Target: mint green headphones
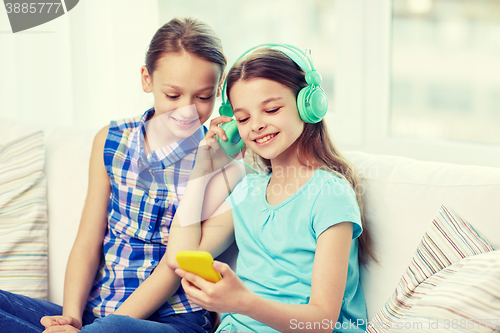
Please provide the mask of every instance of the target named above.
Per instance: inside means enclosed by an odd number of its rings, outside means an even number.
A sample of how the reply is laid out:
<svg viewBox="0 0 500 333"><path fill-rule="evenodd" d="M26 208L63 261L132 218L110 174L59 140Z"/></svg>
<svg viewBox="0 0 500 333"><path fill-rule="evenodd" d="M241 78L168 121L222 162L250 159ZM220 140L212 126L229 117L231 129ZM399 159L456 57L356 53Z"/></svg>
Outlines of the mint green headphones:
<svg viewBox="0 0 500 333"><path fill-rule="evenodd" d="M328 109L328 103L326 95L324 91L320 86L322 79L320 74L314 69L309 50L305 53L296 47L288 44L262 44L248 50L236 60L236 63L249 53L261 47L266 47L277 50L282 52L290 58L306 72L305 79L308 85L300 90L297 99L297 109L302 120L307 123L316 123L322 120ZM219 142L222 148L227 154L234 155L242 150L244 144L238 132L237 123L234 119L233 121L226 123L221 126L224 130L228 139L227 141L222 141L219 137ZM228 101L226 88L227 80L225 80L222 93L222 104L219 109L219 114L232 117L233 113L232 107Z"/></svg>

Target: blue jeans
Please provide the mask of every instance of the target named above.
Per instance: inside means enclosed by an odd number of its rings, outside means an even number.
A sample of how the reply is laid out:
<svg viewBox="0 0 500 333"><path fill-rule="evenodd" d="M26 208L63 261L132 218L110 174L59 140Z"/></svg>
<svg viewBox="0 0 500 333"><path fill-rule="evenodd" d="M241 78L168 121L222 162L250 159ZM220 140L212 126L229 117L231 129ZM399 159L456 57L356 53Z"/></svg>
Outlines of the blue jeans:
<svg viewBox="0 0 500 333"><path fill-rule="evenodd" d="M165 333L210 333L212 329L212 323L209 312L205 310L195 312L161 317L156 313L146 320L137 319L126 316L112 315L102 318L96 318L91 312L85 311L82 320L83 324L82 333L126 333L130 332ZM5 333L39 333L43 332L45 328L40 323L40 319L44 316L62 315L62 307L44 300L34 299L0 290L0 332Z"/></svg>

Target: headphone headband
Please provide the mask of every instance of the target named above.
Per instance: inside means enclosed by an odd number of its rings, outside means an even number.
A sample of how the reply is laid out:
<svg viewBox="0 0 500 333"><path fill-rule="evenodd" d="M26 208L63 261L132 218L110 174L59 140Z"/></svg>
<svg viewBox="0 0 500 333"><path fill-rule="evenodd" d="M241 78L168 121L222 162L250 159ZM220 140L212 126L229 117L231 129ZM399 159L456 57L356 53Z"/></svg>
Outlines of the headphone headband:
<svg viewBox="0 0 500 333"><path fill-rule="evenodd" d="M310 57L310 51L308 48L305 53L301 51L298 47L288 44L273 44L268 43L255 46L249 49L240 56L237 59L230 68L231 68L243 58L253 51L260 48L266 47L280 51L286 55L299 66L307 73L312 72L316 72L313 65L312 61ZM222 105L228 105L227 100L228 100L227 91L226 84L227 86L227 78L224 82L222 92ZM220 115L232 116L232 111L224 111L224 107L220 111ZM310 85L319 85L321 79L319 76L319 81L317 84L313 83ZM228 114L224 114L224 112ZM307 82L307 76L306 79Z"/></svg>

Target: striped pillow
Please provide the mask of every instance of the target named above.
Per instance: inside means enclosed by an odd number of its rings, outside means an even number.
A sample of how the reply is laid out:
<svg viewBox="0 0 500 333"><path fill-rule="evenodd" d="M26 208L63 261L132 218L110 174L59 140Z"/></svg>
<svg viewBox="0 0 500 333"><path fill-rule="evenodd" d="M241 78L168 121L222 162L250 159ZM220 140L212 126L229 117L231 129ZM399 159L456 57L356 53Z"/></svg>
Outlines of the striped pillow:
<svg viewBox="0 0 500 333"><path fill-rule="evenodd" d="M414 292L426 294L398 321L398 326L391 328L388 332L496 332L500 332L500 251L493 251L463 259L449 266L430 277L416 288Z"/></svg>
<svg viewBox="0 0 500 333"><path fill-rule="evenodd" d="M425 282L443 269L465 258L494 250L469 224L443 206L442 206L437 216L433 221L430 227L424 235L411 262L393 294L382 310L377 313L368 326L367 332L387 332L392 327L396 327L412 307L424 298L428 289L420 286Z"/></svg>
<svg viewBox="0 0 500 333"><path fill-rule="evenodd" d="M29 296L35 298L47 299L47 224L46 182L43 171L44 159L44 140L43 131L39 131L0 145L0 289Z"/></svg>

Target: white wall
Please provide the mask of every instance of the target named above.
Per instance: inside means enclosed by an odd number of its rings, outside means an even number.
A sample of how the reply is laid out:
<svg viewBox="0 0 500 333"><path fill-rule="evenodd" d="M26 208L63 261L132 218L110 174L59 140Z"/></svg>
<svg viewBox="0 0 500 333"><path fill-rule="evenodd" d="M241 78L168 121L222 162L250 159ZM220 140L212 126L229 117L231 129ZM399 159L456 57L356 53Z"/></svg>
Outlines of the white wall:
<svg viewBox="0 0 500 333"><path fill-rule="evenodd" d="M133 0L109 1L87 0L79 2L75 8L61 17L40 26L15 34L9 33L10 27L6 12L0 9L0 112L0 117L27 120L42 123L52 123L56 125L95 128L104 126L112 119L117 119L140 114L153 104L150 97L143 92L140 83L140 70L149 41L158 27L158 3L154 0L137 1Z"/></svg>
<svg viewBox="0 0 500 333"><path fill-rule="evenodd" d="M331 59L331 67L316 63L316 67L326 69L325 77L334 75L335 81L333 98L326 120L335 140L341 149L358 150L373 153L402 155L425 160L433 160L466 164L476 164L500 167L500 147L496 145L476 144L442 140L407 139L389 136L390 92L391 0L323 0L316 3L334 3L334 13L317 8L316 12L330 16L335 28L323 16L324 25L318 26L312 21L302 20L292 13L298 6L287 6L286 1L272 0L258 6L246 3L244 12L236 12L223 0L205 1L137 0L110 1L84 0L64 16L38 27L12 35L5 11L0 10L0 118L21 119L66 126L93 128L103 127L111 120L140 114L152 105L151 96L143 93L140 83L140 68L143 64L147 46L155 31L165 22L177 15L200 17L214 28L223 40L230 65L246 46L245 42L252 44L275 41L294 43L307 43L303 30L296 40L283 33L292 30L294 25L327 31L326 42L316 43L319 54ZM262 36L256 32L262 31L248 23L265 12L279 22L284 22L285 30L272 29L271 35ZM237 45L227 40L236 36L240 41ZM296 19L287 22L288 16Z"/></svg>

